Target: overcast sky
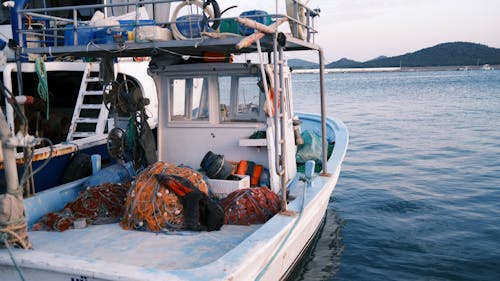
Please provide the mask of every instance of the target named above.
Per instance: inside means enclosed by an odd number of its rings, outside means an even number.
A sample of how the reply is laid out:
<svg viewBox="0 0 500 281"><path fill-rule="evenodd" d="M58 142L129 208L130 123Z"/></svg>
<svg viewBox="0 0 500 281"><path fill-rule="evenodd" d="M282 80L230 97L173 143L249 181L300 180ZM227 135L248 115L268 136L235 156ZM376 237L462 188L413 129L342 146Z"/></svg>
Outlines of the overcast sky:
<svg viewBox="0 0 500 281"><path fill-rule="evenodd" d="M321 15L317 22L317 26L319 30L316 40L325 50L325 57L328 62L334 61L344 57L360 61L365 61L381 55L390 56L400 55L445 42L463 41L483 44L493 47L500 48L500 0L311 0L307 2L311 8L321 8ZM224 15L237 15L243 11L258 9L274 13L277 3L273 0L251 0L243 1L217 0L222 10L235 4L239 7ZM280 13L284 11L284 0L279 0ZM305 58L316 58L316 54L305 54Z"/></svg>

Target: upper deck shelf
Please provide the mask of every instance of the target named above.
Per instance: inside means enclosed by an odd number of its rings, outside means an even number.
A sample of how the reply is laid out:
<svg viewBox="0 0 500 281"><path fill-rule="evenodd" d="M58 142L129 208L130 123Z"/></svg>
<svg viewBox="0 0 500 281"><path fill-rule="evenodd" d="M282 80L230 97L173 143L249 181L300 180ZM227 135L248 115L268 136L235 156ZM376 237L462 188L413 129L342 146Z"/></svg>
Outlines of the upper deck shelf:
<svg viewBox="0 0 500 281"><path fill-rule="evenodd" d="M208 52L222 54L237 54L257 52L257 44L248 44L244 47L238 46L241 41L256 35L259 31L238 24L237 19L245 18L259 22L271 27L278 26L278 31L287 32L279 36L279 41L286 50L316 50L320 47L314 43L314 36L317 32L314 28L314 18L319 15L319 10L313 10L294 0L287 0L287 14L272 14L257 10L242 12L239 17L222 17L217 2L213 0L167 0L145 1L123 1L119 4L116 0L109 4L100 4L43 8L17 8L17 30L14 35L22 49L22 53L47 54L51 56L114 57L135 57L168 54L194 56L203 55ZM262 52L270 52L274 49L273 45L274 39L272 33L265 33L260 39ZM278 24L287 20L289 24Z"/></svg>

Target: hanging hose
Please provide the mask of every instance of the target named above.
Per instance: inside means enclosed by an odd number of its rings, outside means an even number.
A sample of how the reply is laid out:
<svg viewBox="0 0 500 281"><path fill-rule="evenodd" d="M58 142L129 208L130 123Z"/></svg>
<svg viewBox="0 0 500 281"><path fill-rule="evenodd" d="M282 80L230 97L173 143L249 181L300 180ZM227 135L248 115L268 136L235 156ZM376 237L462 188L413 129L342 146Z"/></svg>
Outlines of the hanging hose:
<svg viewBox="0 0 500 281"><path fill-rule="evenodd" d="M220 8L216 0L205 0L203 4L203 10L205 10L208 5L211 5L214 13L214 17L211 19L215 20L211 23L207 23L212 29L217 30L220 24L220 18L222 13L220 12ZM206 23L209 20L209 19L205 13L203 13L203 18ZM227 10L226 8L225 12ZM204 26L205 24L205 23L203 24Z"/></svg>
<svg viewBox="0 0 500 281"><path fill-rule="evenodd" d="M20 186L24 186L30 178L31 178L36 174L46 167L51 159L53 154L54 148L53 144L51 140L47 138L37 138L32 142L33 146L37 143L41 143L45 141L49 146L50 148L48 157L45 160L38 168L33 171L30 169L25 169L21 178L20 182ZM31 166L33 159L35 150L31 148L31 153L29 154L27 158L27 162L25 162L25 167L31 167ZM33 193L34 195L34 191L33 189Z"/></svg>
<svg viewBox="0 0 500 281"><path fill-rule="evenodd" d="M39 81L37 88L38 94L42 100L46 101L46 120L49 120L49 94L47 76L45 65L42 58L38 57L35 61L35 65L36 71Z"/></svg>

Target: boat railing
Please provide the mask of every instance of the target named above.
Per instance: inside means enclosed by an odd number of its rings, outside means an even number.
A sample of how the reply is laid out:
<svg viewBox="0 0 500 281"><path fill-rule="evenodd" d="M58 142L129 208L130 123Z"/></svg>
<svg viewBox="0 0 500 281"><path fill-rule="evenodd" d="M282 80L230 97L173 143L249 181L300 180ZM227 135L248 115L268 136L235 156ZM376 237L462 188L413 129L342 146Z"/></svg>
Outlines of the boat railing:
<svg viewBox="0 0 500 281"><path fill-rule="evenodd" d="M120 51L130 46L139 51L143 45L147 49L151 49L151 42L157 40L151 39L140 41L137 36L137 27L154 26L172 29L172 25L186 24L192 29L192 19L170 17L172 13L169 10L167 18L146 20L140 16L139 9L146 7L154 11L155 5L167 4L186 5L198 5L205 1L195 0L153 0L149 1L131 1L124 3L113 3L43 8L17 8L17 33L14 29L14 34L23 53L40 53L58 55L74 53L90 52L98 50ZM275 14L269 13L265 16L274 21L281 18L287 18L290 24L291 37L304 44L302 48L307 49L314 44L314 36L317 32L314 26L314 20L319 14L319 10L310 8L296 0L290 0L287 4L287 14ZM81 20L82 11L102 11L105 19L120 19L120 16L109 16L111 10L117 9L130 10L126 22L120 21L118 25L113 20L110 25L91 26L90 20ZM122 27L118 32L126 30L122 40L118 40L120 36L115 36L106 41L95 37L97 30L107 29L109 35L109 28L117 28ZM193 9L203 20L203 26L217 22L229 21L238 26L235 22L236 17L208 17L202 12L202 8ZM251 14L240 16L256 20L263 17L263 14ZM86 33L94 33L92 39L81 37ZM202 40L206 38L201 36L196 38L188 38L195 40ZM162 46L160 42L152 42L161 47L168 47L168 45ZM169 40L158 39L158 41L183 41L181 40ZM128 54L117 54L117 56L128 56ZM176 45L176 42L169 42L170 45ZM69 17L61 17L60 14L64 14Z"/></svg>

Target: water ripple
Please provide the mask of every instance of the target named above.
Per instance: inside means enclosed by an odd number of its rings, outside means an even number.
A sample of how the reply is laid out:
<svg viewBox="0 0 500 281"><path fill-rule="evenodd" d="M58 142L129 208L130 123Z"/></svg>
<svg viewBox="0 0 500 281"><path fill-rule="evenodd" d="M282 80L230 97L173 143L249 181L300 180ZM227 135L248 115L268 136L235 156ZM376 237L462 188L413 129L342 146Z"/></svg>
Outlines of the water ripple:
<svg viewBox="0 0 500 281"><path fill-rule="evenodd" d="M500 71L471 71L467 72L383 73L331 74L326 78L328 113L344 121L350 132L350 146L338 184L331 200L325 227L315 247L295 280L468 280L497 281L500 276L500 156ZM309 79L317 79L317 75L294 75L295 110L317 113L317 99L308 98L311 92L319 92L319 88L310 86Z"/></svg>

